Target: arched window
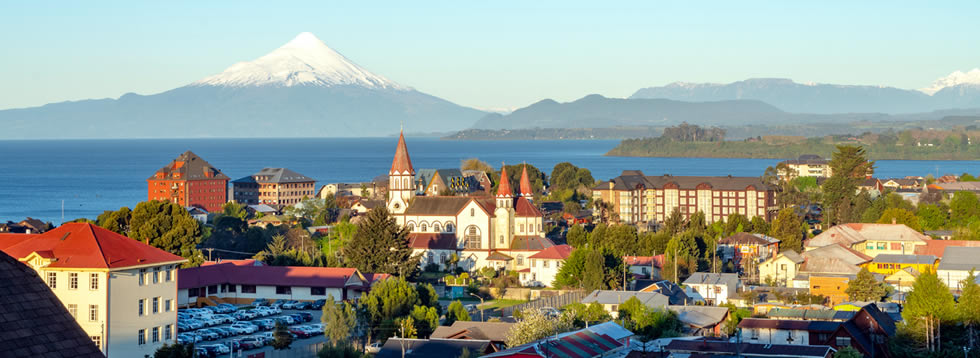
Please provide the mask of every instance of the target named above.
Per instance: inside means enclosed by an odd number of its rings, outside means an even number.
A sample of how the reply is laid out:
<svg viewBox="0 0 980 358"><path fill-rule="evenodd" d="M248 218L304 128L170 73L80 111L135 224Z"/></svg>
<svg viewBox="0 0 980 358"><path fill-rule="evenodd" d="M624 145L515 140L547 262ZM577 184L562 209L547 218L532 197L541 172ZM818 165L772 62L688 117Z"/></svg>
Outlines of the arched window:
<svg viewBox="0 0 980 358"><path fill-rule="evenodd" d="M434 223L433 226L434 232L438 232L437 233L441 232L441 227L439 223Z"/></svg>
<svg viewBox="0 0 980 358"><path fill-rule="evenodd" d="M467 227L465 237L464 235L465 249L481 249L481 242L479 230L476 226L471 225Z"/></svg>
<svg viewBox="0 0 980 358"><path fill-rule="evenodd" d="M441 253L440 256L440 262L441 264L445 264L447 260L447 255L445 253Z"/></svg>
<svg viewBox="0 0 980 358"><path fill-rule="evenodd" d="M519 266L522 266L524 263L524 258L523 254L519 254L517 257L517 262L515 263Z"/></svg>
<svg viewBox="0 0 980 358"><path fill-rule="evenodd" d="M409 231L411 232L415 231L415 224L413 223L409 223L407 226Z"/></svg>
<svg viewBox="0 0 980 358"><path fill-rule="evenodd" d="M408 178L404 178L403 181L403 188L401 189L409 189L410 187L409 180Z"/></svg>
<svg viewBox="0 0 980 358"><path fill-rule="evenodd" d="M423 232L427 232L427 230L428 228L426 223L421 223L420 226L420 231Z"/></svg>
<svg viewBox="0 0 980 358"><path fill-rule="evenodd" d="M446 231L450 233L452 233L454 229L454 225L451 223L446 223Z"/></svg>

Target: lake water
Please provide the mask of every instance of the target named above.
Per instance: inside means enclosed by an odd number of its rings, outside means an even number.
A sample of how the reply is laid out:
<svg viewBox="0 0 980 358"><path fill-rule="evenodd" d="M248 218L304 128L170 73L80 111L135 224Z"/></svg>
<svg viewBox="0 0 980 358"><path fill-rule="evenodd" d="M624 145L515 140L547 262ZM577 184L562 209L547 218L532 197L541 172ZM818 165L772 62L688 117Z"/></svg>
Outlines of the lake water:
<svg viewBox="0 0 980 358"><path fill-rule="evenodd" d="M249 175L265 167L286 167L316 179L318 183L366 181L388 172L397 138L317 138L295 139L273 138L269 139L164 139L142 140L42 140L0 141L0 157L3 163L0 172L0 221L18 221L28 216L60 224L62 220L62 200L66 221L81 217L93 218L105 210L115 210L122 206L133 206L146 198L146 179L182 152L191 150L234 179ZM777 159L656 158L604 157L604 153L618 144L616 140L570 141L446 141L434 138L407 138L407 144L415 168L455 168L463 159L476 157L498 167L502 162L514 164L527 162L549 173L555 164L565 161L590 169L596 179L607 180L628 169L641 169L645 174L761 176L766 167L777 164ZM910 175L980 173L980 161L877 161L876 176L884 178Z"/></svg>

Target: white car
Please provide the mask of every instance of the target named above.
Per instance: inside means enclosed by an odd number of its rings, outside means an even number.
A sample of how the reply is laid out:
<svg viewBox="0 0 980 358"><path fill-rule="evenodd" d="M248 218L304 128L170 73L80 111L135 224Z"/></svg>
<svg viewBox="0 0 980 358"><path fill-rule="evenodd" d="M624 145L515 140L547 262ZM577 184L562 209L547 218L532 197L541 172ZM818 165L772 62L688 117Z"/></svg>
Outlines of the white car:
<svg viewBox="0 0 980 358"><path fill-rule="evenodd" d="M230 326L231 328L236 329L240 329L245 330L245 334L250 334L255 332L258 330L258 326L248 322L236 322Z"/></svg>
<svg viewBox="0 0 980 358"><path fill-rule="evenodd" d="M379 353L382 346L383 345L379 342L375 342L365 346L365 353L370 353L374 354Z"/></svg>

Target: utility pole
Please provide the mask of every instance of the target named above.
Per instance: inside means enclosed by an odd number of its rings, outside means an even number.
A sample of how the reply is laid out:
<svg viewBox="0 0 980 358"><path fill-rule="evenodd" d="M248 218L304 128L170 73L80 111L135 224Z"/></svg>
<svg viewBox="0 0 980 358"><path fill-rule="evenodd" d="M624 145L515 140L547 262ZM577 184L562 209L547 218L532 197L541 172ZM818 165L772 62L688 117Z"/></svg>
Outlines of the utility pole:
<svg viewBox="0 0 980 358"><path fill-rule="evenodd" d="M675 246L674 255L674 282L675 284L679 284L678 279L678 264L677 249Z"/></svg>
<svg viewBox="0 0 980 358"><path fill-rule="evenodd" d="M208 261L211 261L212 259L212 250L213 252L214 248L207 248L208 252Z"/></svg>

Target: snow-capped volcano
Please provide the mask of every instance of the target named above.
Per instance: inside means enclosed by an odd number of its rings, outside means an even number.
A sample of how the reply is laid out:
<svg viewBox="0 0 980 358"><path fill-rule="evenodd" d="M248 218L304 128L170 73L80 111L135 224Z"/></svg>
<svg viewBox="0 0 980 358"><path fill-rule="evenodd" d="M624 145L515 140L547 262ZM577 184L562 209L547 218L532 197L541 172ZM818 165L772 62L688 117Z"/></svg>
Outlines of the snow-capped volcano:
<svg viewBox="0 0 980 358"><path fill-rule="evenodd" d="M376 89L387 89L404 90L408 89L384 77L372 73L352 62L326 45L312 33L304 32L276 50L253 61L236 63L219 74L205 78L192 84L196 86L228 86L235 87L258 86L272 86L289 87L299 85L325 86L352 85Z"/></svg>
<svg viewBox="0 0 980 358"><path fill-rule="evenodd" d="M930 87L920 89L921 92L931 95L933 95L945 88L965 84L975 84L980 85L980 68L976 68L967 72L956 71L947 76L934 81Z"/></svg>

